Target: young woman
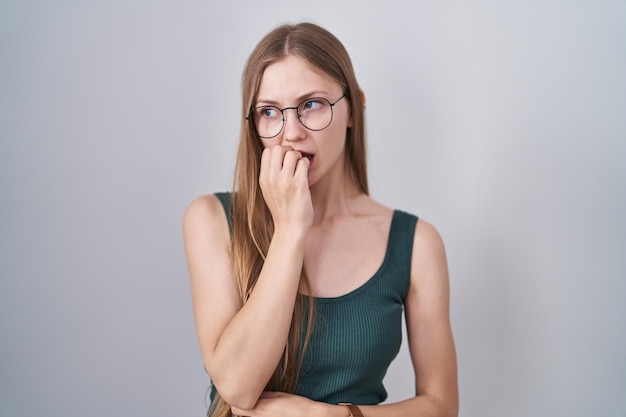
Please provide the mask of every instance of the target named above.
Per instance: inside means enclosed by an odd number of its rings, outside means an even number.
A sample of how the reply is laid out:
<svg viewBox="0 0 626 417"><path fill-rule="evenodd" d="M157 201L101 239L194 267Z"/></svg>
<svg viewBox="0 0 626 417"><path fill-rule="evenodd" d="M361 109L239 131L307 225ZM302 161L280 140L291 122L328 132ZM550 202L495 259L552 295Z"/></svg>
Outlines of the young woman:
<svg viewBox="0 0 626 417"><path fill-rule="evenodd" d="M341 42L323 28L309 23L280 26L262 39L249 58L243 76L243 116L233 192L202 196L191 203L185 215L183 229L197 333L206 369L213 383L210 417L234 415L256 417L333 416L457 416L458 402L455 350L449 319L449 287L445 253L441 238L433 226L413 215L386 207L369 197L366 170L364 114L365 101L355 77L350 59ZM401 402L379 405L388 396L381 380L402 343L401 318L404 309L408 339L415 376L416 395Z"/></svg>

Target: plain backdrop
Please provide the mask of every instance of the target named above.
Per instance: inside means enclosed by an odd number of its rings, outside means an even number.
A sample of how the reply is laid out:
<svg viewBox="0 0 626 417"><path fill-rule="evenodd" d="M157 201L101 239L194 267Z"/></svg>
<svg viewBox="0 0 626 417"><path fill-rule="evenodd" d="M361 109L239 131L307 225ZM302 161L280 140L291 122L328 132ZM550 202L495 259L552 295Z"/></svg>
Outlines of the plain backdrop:
<svg viewBox="0 0 626 417"><path fill-rule="evenodd" d="M241 113L239 84L243 64L259 39L279 23L309 20L325 26L342 40L352 57L359 81L366 94L371 194L386 205L414 213L433 223L443 236L448 252L452 292L451 319L458 348L461 417L626 416L626 219L626 3L622 0L342 1L74 1L0 0L0 417L43 416L202 417L208 383L195 336L180 224L186 207L197 195L230 189ZM414 393L410 363L405 346L385 379L392 402Z"/></svg>

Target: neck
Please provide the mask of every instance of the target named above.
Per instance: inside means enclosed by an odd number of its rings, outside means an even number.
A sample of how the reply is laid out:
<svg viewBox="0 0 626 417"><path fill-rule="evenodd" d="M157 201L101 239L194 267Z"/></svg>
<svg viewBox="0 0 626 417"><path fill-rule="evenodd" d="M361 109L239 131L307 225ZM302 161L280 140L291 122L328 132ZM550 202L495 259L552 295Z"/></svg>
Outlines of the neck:
<svg viewBox="0 0 626 417"><path fill-rule="evenodd" d="M335 217L349 214L354 211L355 204L359 198L363 197L364 195L346 174L334 180L326 181L321 181L317 183L310 188L311 195L314 212L314 224L320 224L330 220Z"/></svg>

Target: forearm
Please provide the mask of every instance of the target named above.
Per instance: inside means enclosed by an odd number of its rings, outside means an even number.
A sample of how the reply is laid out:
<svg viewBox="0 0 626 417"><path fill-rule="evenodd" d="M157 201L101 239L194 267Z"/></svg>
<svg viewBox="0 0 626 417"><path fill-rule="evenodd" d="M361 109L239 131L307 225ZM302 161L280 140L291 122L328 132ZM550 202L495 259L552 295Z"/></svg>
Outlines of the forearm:
<svg viewBox="0 0 626 417"><path fill-rule="evenodd" d="M441 400L427 394L423 394L400 402L378 405L358 405L364 417L457 417L458 413L458 402L456 398L452 398L447 400ZM336 405L328 405L320 417L348 417L348 412L345 407Z"/></svg>
<svg viewBox="0 0 626 417"><path fill-rule="evenodd" d="M224 330L211 355L209 373L219 392L228 403L252 407L263 391L269 379L276 368L284 351L291 324L295 301L298 291L304 253L305 235L292 230L286 231L277 230L274 235L263 267L250 297Z"/></svg>
<svg viewBox="0 0 626 417"><path fill-rule="evenodd" d="M280 392L265 392L252 408L233 408L233 413L237 415L256 417L270 416L275 417L290 417L294 416L305 417L348 417L349 413L348 409L344 406L314 401L302 396ZM364 417L456 417L458 413L458 403L455 395L445 399L437 399L433 396L426 394L396 403L370 406L358 406Z"/></svg>
<svg viewBox="0 0 626 417"><path fill-rule="evenodd" d="M365 417L456 417L458 414L458 402L456 398L451 398L446 400L437 398L428 394L424 394L399 402L374 406L366 406L360 407Z"/></svg>

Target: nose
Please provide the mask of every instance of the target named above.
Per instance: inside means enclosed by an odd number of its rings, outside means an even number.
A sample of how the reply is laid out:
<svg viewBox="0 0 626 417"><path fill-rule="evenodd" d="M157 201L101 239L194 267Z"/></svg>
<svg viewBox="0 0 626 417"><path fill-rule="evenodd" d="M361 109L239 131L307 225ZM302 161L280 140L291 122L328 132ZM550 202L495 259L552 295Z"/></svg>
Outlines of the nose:
<svg viewBox="0 0 626 417"><path fill-rule="evenodd" d="M283 115L284 119L283 136L283 141L290 142L298 141L303 139L306 135L306 128L303 126L298 118L297 109L293 108L288 109L284 110Z"/></svg>

